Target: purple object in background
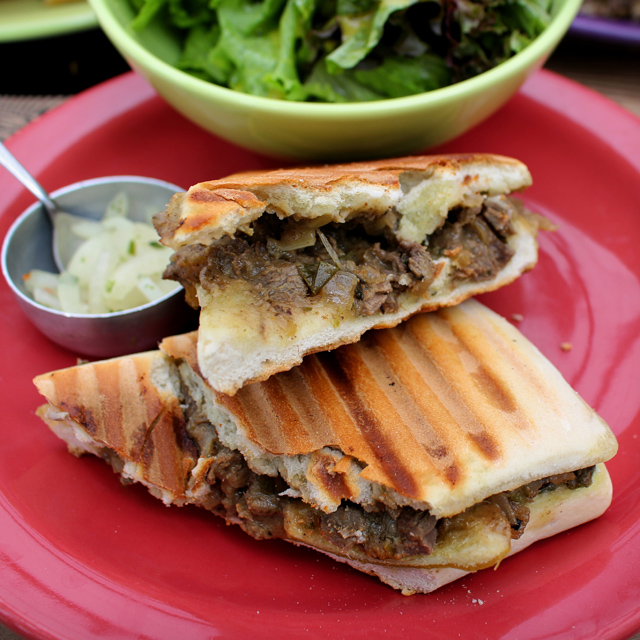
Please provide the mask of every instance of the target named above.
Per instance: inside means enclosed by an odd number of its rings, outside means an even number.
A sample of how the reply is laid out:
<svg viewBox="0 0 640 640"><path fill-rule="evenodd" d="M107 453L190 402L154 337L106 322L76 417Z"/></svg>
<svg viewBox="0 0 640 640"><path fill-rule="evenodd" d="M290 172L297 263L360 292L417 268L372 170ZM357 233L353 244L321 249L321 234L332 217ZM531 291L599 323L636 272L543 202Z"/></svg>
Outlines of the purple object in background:
<svg viewBox="0 0 640 640"><path fill-rule="evenodd" d="M574 20L569 30L569 34L584 37L615 43L624 44L634 44L640 46L640 23L630 21L578 15Z"/></svg>

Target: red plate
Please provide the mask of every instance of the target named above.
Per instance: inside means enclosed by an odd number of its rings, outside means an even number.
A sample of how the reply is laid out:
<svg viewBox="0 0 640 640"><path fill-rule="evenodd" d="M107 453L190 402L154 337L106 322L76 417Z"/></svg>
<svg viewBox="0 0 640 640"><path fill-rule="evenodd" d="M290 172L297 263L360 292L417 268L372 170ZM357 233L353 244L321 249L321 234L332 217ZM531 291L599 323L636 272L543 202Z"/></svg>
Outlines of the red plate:
<svg viewBox="0 0 640 640"><path fill-rule="evenodd" d="M640 121L595 93L547 72L540 72L495 116L445 149L449 151L485 151L517 156L530 166L536 183L526 194L526 203L560 223L558 232L543 234L539 266L512 285L482 299L503 315L522 314L521 329L560 369L570 382L611 425L622 449L609 466L616 490L613 505L601 519L541 543L492 569L470 576L429 596L404 597L375 580L309 551L278 541L258 542L196 508L166 508L139 486L124 488L99 459L74 459L33 413L41 400L30 382L33 375L75 363L75 356L49 343L23 317L4 282L0 284L0 330L4 336L0 380L0 618L26 636L42 638L223 638L282 639L303 633L310 638L422 637L443 638L626 638L640 627L640 485L638 481L640 405ZM8 144L49 190L95 175L135 173L188 185L238 170L274 166L275 162L239 149L202 132L171 110L139 76L128 74L80 95L26 128ZM0 237L32 198L4 171L0 176Z"/></svg>

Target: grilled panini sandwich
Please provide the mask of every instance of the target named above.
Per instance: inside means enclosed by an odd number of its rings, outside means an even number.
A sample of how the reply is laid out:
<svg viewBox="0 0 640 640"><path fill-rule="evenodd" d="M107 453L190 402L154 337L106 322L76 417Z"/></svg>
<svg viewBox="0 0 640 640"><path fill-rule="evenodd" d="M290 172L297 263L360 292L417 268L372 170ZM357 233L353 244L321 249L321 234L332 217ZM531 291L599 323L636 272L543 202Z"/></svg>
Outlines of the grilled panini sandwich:
<svg viewBox="0 0 640 640"><path fill-rule="evenodd" d="M431 591L469 572L497 565L504 558L539 540L602 515L611 501L611 484L604 462L614 456L618 444L609 428L516 328L473 299L458 306L416 316L392 329L368 332L359 342L307 357L299 367L245 387L232 397L215 392L200 376L195 333L165 339L158 351L69 368L36 377L35 383L48 402L38 413L74 454L92 453L106 460L127 481L141 482L167 505L195 504L219 515L257 539L280 538L315 549L376 577L407 594Z"/></svg>
<svg viewBox="0 0 640 640"><path fill-rule="evenodd" d="M509 195L530 185L532 179L525 165L508 157L480 155L415 157L352 164L238 174L219 180L201 183L173 197L166 211L157 215L154 222L163 243L176 251L165 277L181 282L193 307L201 308L198 347L200 371L214 389L231 395L248 382L261 380L300 363L304 355L355 341L368 329L394 326L414 313L456 304L470 296L505 285L536 264L538 217L529 214Z"/></svg>

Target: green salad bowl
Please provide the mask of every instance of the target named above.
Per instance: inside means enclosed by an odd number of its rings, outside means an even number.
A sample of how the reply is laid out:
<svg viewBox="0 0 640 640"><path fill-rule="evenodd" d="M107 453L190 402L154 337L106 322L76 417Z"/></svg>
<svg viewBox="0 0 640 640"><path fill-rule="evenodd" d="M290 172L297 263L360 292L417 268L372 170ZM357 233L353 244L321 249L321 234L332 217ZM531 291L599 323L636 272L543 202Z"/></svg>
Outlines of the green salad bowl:
<svg viewBox="0 0 640 640"><path fill-rule="evenodd" d="M128 0L90 0L102 28L113 44L134 70L141 74L172 107L205 130L240 146L256 152L284 159L311 161L340 161L404 155L424 150L455 138L490 116L515 94L524 81L541 67L565 34L579 9L582 0L553 0L551 23L536 39L513 57L484 73L450 86L411 96L365 102L331 104L315 102L295 102L254 96L213 84L182 71L173 66L180 56L180 45L174 34L157 20L138 33L130 27L135 14Z"/></svg>

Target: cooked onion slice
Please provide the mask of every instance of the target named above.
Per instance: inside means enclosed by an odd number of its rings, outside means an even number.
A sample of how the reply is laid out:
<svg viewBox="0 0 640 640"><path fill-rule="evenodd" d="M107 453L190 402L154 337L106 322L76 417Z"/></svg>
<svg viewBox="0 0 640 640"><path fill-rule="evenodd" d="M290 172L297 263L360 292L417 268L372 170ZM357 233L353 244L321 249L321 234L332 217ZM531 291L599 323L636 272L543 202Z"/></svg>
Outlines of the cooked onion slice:
<svg viewBox="0 0 640 640"><path fill-rule="evenodd" d="M162 280L162 274L169 261L172 250L161 245L156 232L151 223L133 221L127 218L129 203L125 194L118 194L109 204L102 219L97 221L64 214L66 223L60 227L60 232L72 235L68 240L78 245L65 271L61 275L35 270L24 276L26 290L40 304L69 313L84 314L97 314L121 311L143 305L166 295L178 287L178 283Z"/></svg>

